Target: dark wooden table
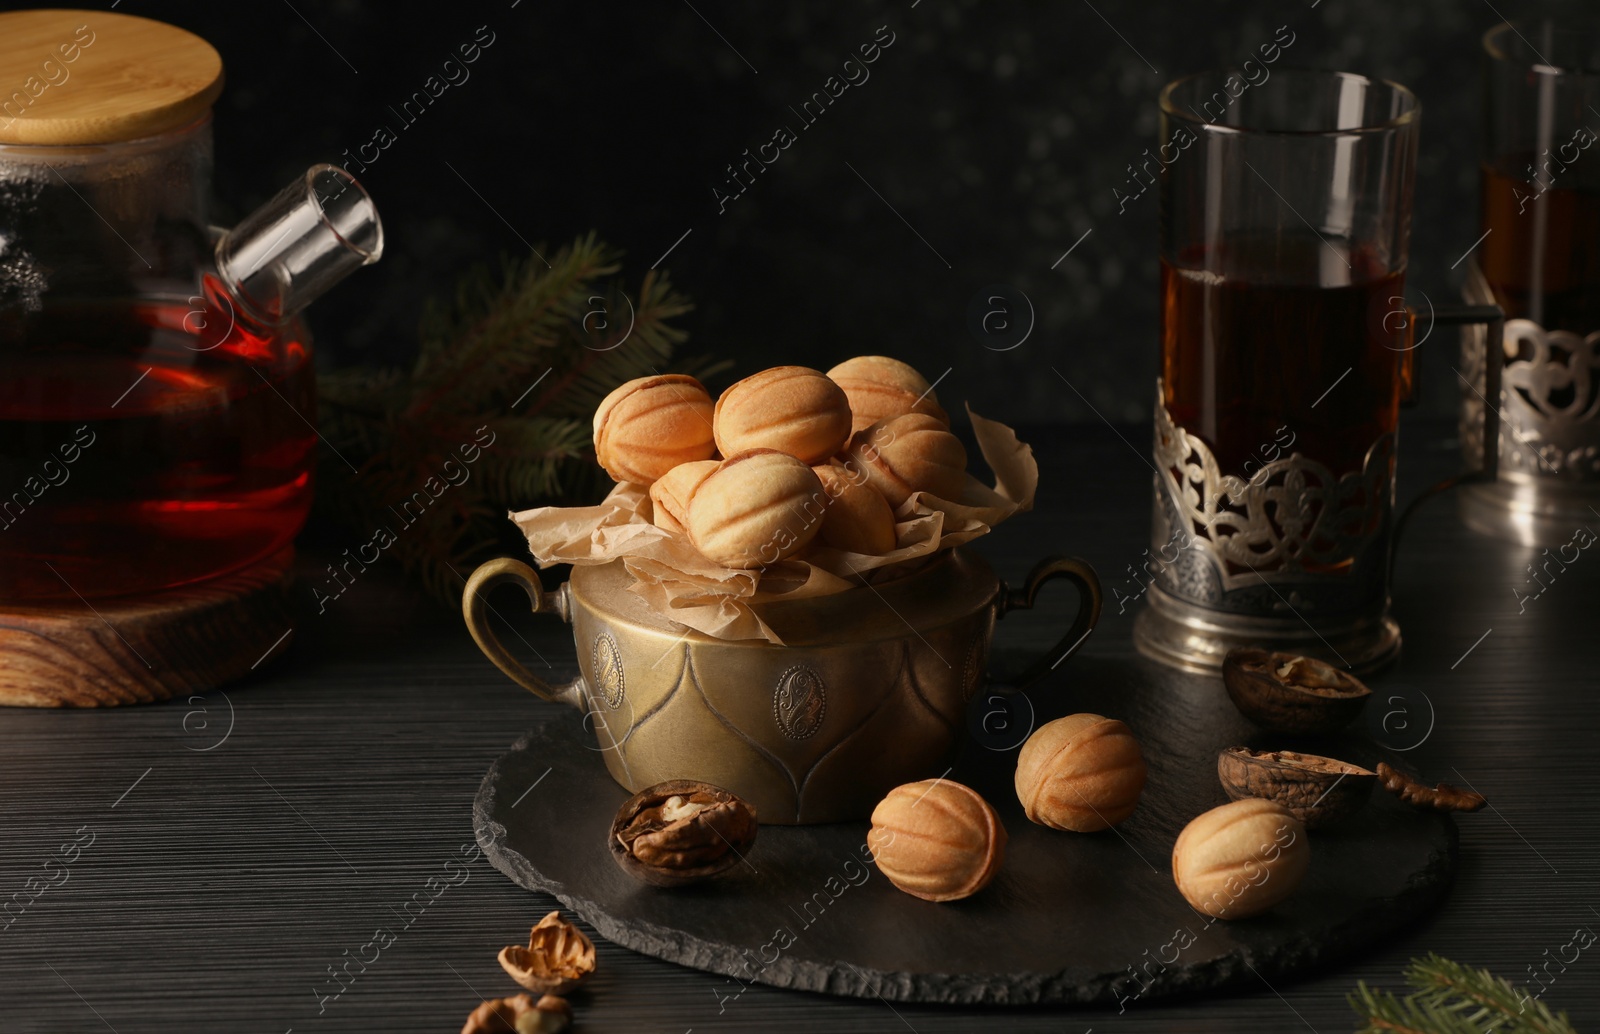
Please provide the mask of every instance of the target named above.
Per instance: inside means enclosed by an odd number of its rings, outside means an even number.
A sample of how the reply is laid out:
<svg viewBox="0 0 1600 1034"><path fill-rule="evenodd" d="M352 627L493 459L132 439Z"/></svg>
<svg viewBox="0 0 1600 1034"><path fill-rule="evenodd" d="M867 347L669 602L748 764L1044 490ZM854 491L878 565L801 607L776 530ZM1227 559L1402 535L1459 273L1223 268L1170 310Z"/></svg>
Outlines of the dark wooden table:
<svg viewBox="0 0 1600 1034"><path fill-rule="evenodd" d="M319 615L308 591L291 650L247 681L198 699L107 711L0 711L0 896L8 900L33 877L53 884L0 932L0 1032L455 1031L480 998L516 991L494 959L554 903L516 887L482 860L468 863L472 798L488 765L528 724L553 710L509 683L475 650L457 615L416 599L378 567ZM1461 819L1462 870L1447 903L1413 930L1340 969L1240 996L1105 1010L963 1011L850 1000L738 985L599 943L599 973L574 1001L583 1031L1051 1031L1340 1031L1355 1026L1343 996L1361 980L1398 989L1406 960L1432 950L1520 981L1547 972L1545 998L1586 1030L1600 1022L1600 945L1563 967L1555 958L1580 926L1600 930L1599 707L1600 553L1585 553L1537 599L1518 606L1535 553L1473 536L1456 522L1453 499L1434 499L1407 534L1393 592L1406 639L1403 661L1373 681L1391 738L1430 777L1468 782L1489 797L1491 809ZM1135 656L1130 639L1134 607L1122 613L1111 591L1137 592L1127 573L1148 543L1148 429L1097 426L1032 433L1044 475L1038 507L980 543L1005 578L1016 581L1039 554L1070 550L1091 559L1107 585L1108 607L1100 627L1046 693L1110 665L1130 665L1179 694L1192 682ZM1449 427L1431 423L1403 430L1401 500L1455 465ZM1054 637L1064 597L1002 626L999 649L1019 654ZM518 632L564 678L575 666L564 626L523 618ZM399 910L412 897L432 903L407 926ZM353 956L374 961L350 964L343 992L330 975ZM511 593L495 605L513 617Z"/></svg>

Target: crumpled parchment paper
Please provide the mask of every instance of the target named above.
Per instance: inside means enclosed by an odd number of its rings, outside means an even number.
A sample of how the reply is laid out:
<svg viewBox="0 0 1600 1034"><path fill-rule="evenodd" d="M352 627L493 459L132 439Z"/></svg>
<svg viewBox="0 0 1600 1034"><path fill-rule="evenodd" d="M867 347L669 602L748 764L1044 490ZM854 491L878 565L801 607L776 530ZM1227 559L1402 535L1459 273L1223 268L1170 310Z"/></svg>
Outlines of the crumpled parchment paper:
<svg viewBox="0 0 1600 1034"><path fill-rule="evenodd" d="M756 570L729 569L702 557L685 535L665 531L651 523L652 506L645 486L619 483L599 505L584 507L543 507L510 513L542 569L556 564L591 565L621 560L634 579L631 589L659 613L686 627L720 639L762 639L781 644L779 637L762 621L757 611L763 602L827 595L905 574L934 553L977 539L1008 517L1032 509L1039 473L1031 448L1008 427L968 411L979 449L996 478L991 488L969 474L960 500L946 500L916 492L897 510L896 548L884 555L855 554L815 544L796 557Z"/></svg>

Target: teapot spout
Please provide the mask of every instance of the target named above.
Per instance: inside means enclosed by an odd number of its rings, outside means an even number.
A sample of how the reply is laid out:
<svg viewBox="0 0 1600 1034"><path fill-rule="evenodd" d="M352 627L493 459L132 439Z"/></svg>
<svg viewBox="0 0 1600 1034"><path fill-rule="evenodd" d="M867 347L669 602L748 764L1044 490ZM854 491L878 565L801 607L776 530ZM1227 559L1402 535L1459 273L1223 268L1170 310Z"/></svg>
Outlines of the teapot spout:
<svg viewBox="0 0 1600 1034"><path fill-rule="evenodd" d="M219 275L243 313L266 326L285 322L354 270L379 260L383 249L383 229L375 206L363 187L346 171L329 163L314 166L216 241L215 260Z"/></svg>

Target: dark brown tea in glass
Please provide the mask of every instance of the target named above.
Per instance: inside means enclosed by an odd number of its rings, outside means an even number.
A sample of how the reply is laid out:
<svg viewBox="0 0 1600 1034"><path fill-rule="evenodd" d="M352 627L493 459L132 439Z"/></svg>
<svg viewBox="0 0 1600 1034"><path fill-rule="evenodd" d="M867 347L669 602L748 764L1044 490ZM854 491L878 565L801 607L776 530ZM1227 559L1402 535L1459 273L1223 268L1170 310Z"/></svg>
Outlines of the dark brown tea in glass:
<svg viewBox="0 0 1600 1034"><path fill-rule="evenodd" d="M1536 165L1532 151L1485 162L1482 168L1482 226L1491 230L1479 249L1479 266L1507 318L1527 318L1549 329L1586 333L1600 328L1600 147L1578 151L1574 146L1575 160L1569 165L1547 159ZM1593 119L1600 128L1600 114Z"/></svg>
<svg viewBox="0 0 1600 1034"><path fill-rule="evenodd" d="M1369 249L1290 232L1274 238L1241 237L1209 249L1199 245L1179 252L1179 263L1161 262L1161 346L1166 405L1175 422L1207 440L1222 470L1245 478L1292 448L1317 458L1336 474L1359 470L1372 442L1396 427L1400 391L1395 371L1404 321L1397 313L1403 291L1403 272L1386 270Z"/></svg>

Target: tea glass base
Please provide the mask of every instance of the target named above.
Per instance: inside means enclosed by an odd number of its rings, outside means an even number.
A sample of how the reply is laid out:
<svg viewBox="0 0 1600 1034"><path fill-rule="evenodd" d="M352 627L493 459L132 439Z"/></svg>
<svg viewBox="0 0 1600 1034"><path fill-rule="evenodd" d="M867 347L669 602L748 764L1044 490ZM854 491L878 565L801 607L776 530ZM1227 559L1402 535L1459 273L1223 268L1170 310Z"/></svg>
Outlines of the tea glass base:
<svg viewBox="0 0 1600 1034"><path fill-rule="evenodd" d="M1401 644L1400 628L1386 609L1379 615L1323 624L1314 630L1298 617L1280 618L1231 614L1198 606L1179 599L1152 585L1147 593L1147 604L1135 618L1134 643L1141 654L1171 667L1202 674L1217 674L1227 653L1239 647L1257 647L1320 658L1360 675L1385 667L1398 656Z"/></svg>
<svg viewBox="0 0 1600 1034"><path fill-rule="evenodd" d="M1600 486L1593 483L1574 484L1512 472L1504 472L1499 479L1491 483L1465 485L1460 489L1459 510L1463 522L1475 532L1527 546L1555 547L1569 542L1578 527L1600 523Z"/></svg>

